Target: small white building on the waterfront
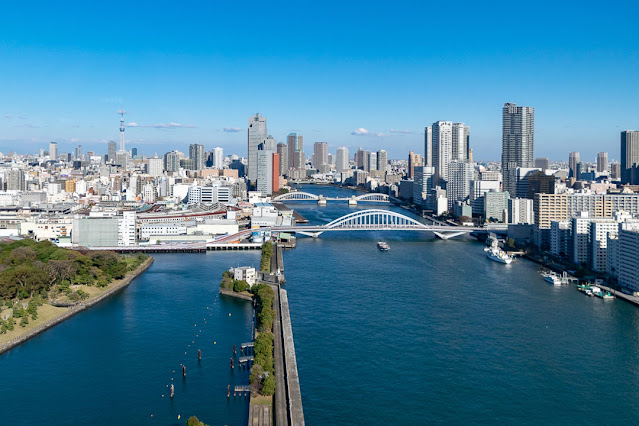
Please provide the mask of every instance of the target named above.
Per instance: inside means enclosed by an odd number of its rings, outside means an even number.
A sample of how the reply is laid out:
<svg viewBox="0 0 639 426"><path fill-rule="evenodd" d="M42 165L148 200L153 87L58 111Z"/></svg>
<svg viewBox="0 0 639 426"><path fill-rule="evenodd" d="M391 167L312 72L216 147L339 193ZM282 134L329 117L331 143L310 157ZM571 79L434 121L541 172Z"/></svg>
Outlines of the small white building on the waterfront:
<svg viewBox="0 0 639 426"><path fill-rule="evenodd" d="M230 272L233 274L234 279L239 281L243 280L247 282L251 287L255 284L256 280L256 269L253 267L246 266L244 267L231 268Z"/></svg>

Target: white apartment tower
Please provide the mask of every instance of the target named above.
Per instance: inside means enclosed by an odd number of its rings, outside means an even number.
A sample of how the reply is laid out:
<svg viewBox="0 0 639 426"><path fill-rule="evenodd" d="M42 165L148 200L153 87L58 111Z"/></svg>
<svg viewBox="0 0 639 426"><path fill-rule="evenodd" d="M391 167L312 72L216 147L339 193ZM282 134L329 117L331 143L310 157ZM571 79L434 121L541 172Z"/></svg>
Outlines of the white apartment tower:
<svg viewBox="0 0 639 426"><path fill-rule="evenodd" d="M444 187L448 179L448 171L449 163L453 160L452 155L452 129L453 123L450 121L438 121L432 124L432 162L435 169L435 184Z"/></svg>
<svg viewBox="0 0 639 426"><path fill-rule="evenodd" d="M350 169L349 158L349 150L344 146L337 148L336 155L336 172L340 173Z"/></svg>

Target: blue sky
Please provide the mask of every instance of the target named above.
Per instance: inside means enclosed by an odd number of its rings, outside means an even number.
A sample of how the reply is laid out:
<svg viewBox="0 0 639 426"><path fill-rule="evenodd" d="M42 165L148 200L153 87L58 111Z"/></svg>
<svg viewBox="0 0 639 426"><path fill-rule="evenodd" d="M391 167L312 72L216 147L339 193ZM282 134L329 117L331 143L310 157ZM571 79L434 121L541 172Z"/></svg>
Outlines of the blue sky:
<svg viewBox="0 0 639 426"><path fill-rule="evenodd" d="M58 141L62 153L79 145L104 154L107 140L118 140L119 119L116 113L124 104L127 123L138 123L126 130L127 145L149 155L174 149L187 150L189 143L204 143L207 149L221 145L227 153L245 155L247 118L258 111L267 117L269 133L282 142L291 130L303 133L307 149L315 141L327 141L332 152L340 145L388 150L391 158L405 158L409 150L423 152L423 127L437 120L463 121L470 126L475 159L499 159L501 151L501 109L505 101L536 107L535 156L566 160L570 151L581 151L583 160L594 160L597 151L608 151L610 158L619 159L619 131L639 128L639 27L635 23L639 8L635 2L558 2L330 1L254 2L224 1L72 2L15 2L3 5L0 20L0 150L26 153L47 147L50 140ZM352 135L357 128L367 129L368 135Z"/></svg>

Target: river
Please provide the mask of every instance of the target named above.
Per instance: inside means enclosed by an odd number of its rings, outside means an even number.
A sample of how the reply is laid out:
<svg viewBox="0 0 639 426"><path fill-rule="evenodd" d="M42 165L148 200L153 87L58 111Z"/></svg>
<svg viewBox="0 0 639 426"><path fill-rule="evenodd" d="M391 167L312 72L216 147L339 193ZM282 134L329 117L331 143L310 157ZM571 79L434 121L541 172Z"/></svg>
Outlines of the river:
<svg viewBox="0 0 639 426"><path fill-rule="evenodd" d="M514 423L633 423L638 416L639 378L635 367L639 356L639 309L620 300L608 301L583 296L572 287L552 287L537 274L538 265L520 258L508 266L487 260L480 244L467 236L444 241L416 232L366 232L327 232L317 239L299 237L297 248L284 251L285 270L305 416L308 425L351 424ZM0 424L183 424L191 414L212 425L247 424L247 399L226 398L227 385L248 383L248 373L229 369L232 346L251 339L251 304L217 296L220 274L230 266L260 264L258 251L158 255L152 267L122 292L0 356L4 392L0 401ZM313 223L324 223L360 208L383 208L409 215L405 210L389 205L330 203L324 207L309 202L288 204ZM299 189L328 196L353 194L347 189L306 185ZM375 245L380 240L387 241L392 249L381 253ZM176 383L176 397L169 401L167 384ZM181 379L180 363L187 365L187 380ZM197 363L196 348L202 349L202 363Z"/></svg>

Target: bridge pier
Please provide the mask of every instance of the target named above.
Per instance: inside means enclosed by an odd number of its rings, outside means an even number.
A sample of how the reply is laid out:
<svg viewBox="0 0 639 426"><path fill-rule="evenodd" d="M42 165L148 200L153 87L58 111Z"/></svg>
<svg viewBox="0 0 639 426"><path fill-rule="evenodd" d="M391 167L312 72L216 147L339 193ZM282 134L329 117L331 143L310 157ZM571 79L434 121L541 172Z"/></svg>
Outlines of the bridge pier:
<svg viewBox="0 0 639 426"><path fill-rule="evenodd" d="M348 205L351 206L356 206L357 204L357 199L356 201L355 197L353 197L348 200Z"/></svg>

